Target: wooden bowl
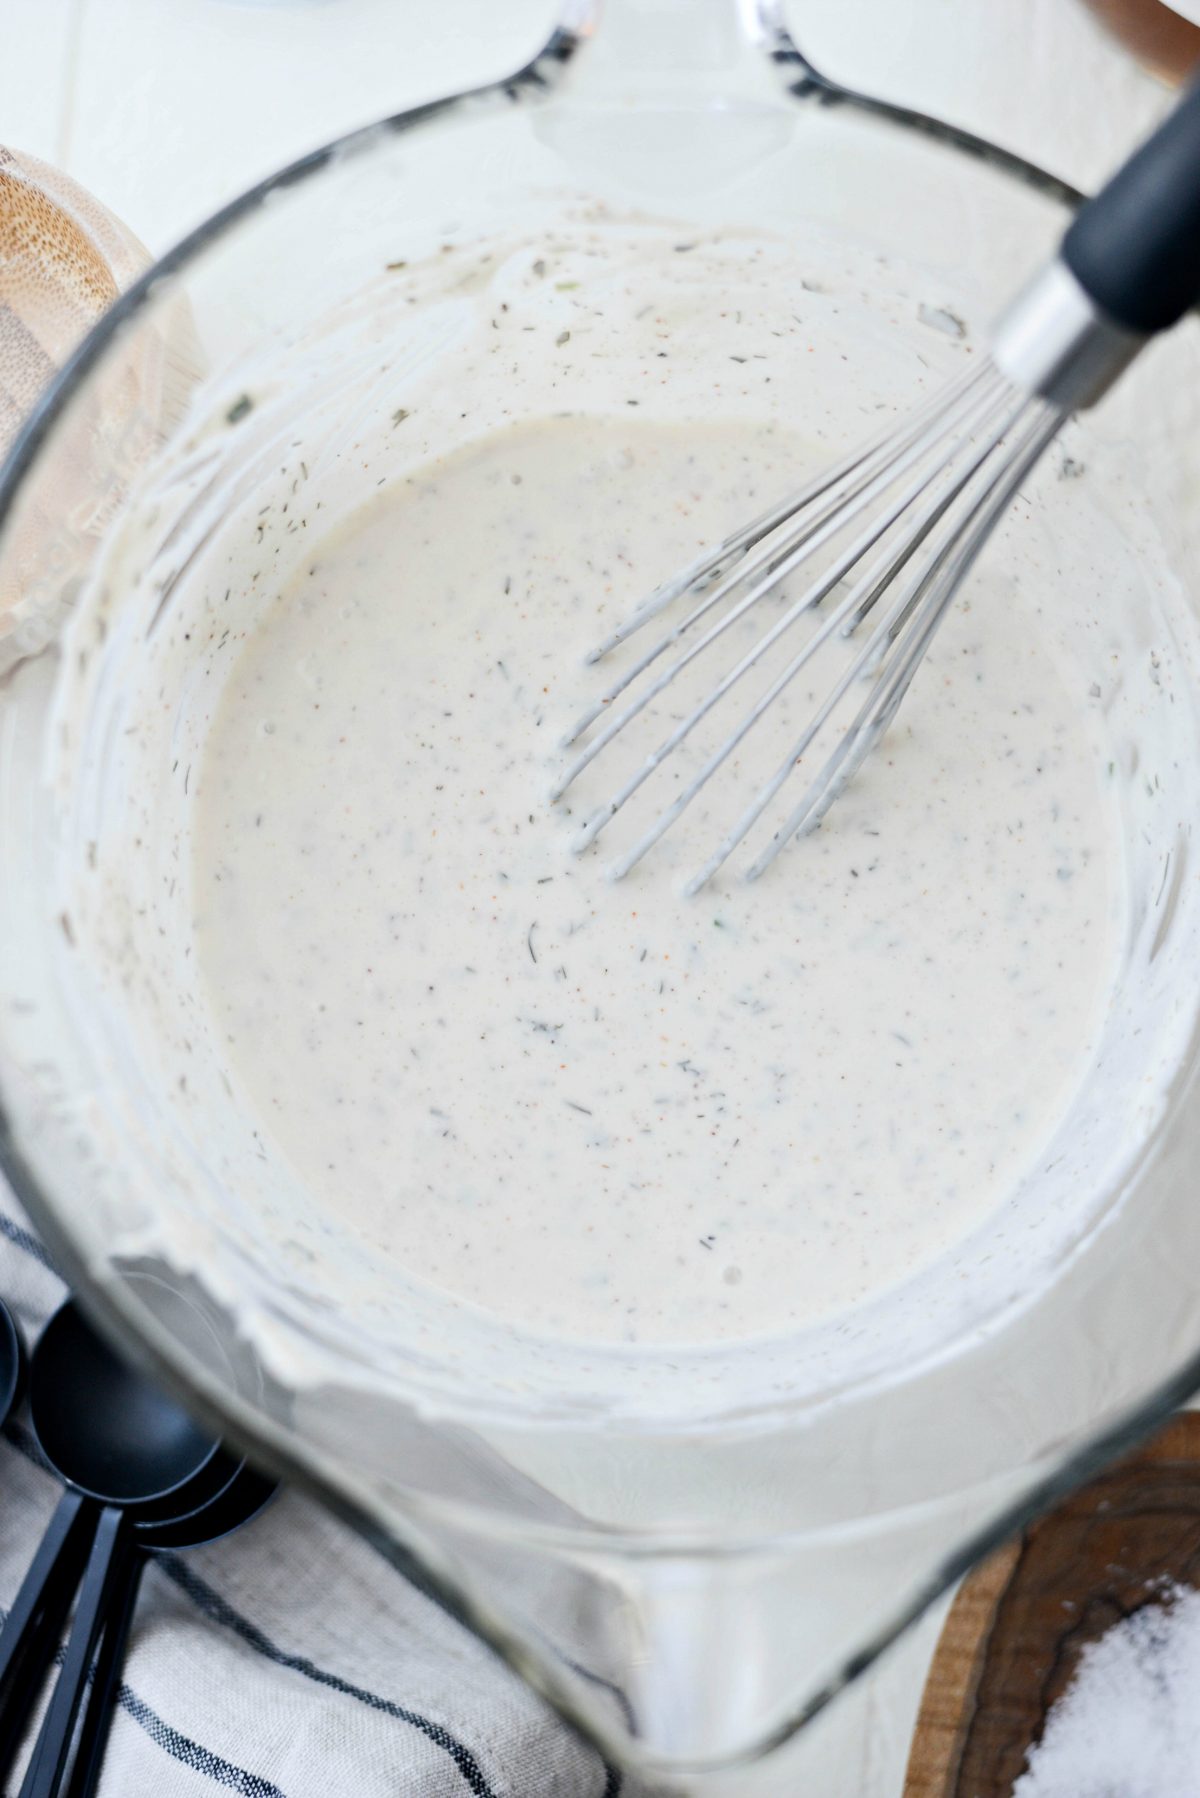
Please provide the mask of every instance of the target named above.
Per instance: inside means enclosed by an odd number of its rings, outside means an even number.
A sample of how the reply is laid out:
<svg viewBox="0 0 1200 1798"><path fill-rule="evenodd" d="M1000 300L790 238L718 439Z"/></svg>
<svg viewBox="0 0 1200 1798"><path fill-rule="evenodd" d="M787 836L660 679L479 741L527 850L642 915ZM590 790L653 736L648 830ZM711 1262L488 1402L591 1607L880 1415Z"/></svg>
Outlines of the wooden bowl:
<svg viewBox="0 0 1200 1798"><path fill-rule="evenodd" d="M1041 1737L1047 1714L1074 1677L1082 1649L1125 1616L1159 1600L1163 1581L1200 1588L1200 1412L1179 1414L1150 1442L1100 1476L982 1565L964 1581L952 1605L928 1676L910 1756L903 1798L1011 1798L1013 1784L1025 1769L1028 1751Z"/></svg>
<svg viewBox="0 0 1200 1798"><path fill-rule="evenodd" d="M141 329L87 382L69 452L55 463L54 475L28 481L5 528L9 535L0 592L0 678L27 655L37 654L56 635L99 538L137 473L157 450L166 431L183 411L199 370L199 352L187 306L179 299L158 308L159 326ZM50 380L86 333L150 262L144 247L108 210L65 175L32 157L0 146L0 463Z"/></svg>

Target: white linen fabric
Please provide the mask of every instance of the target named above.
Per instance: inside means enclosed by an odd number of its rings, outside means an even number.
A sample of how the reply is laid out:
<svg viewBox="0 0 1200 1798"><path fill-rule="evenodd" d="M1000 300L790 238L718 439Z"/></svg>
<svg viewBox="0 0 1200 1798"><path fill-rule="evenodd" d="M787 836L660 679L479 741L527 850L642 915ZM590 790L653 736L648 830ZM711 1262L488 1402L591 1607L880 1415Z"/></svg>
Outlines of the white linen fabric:
<svg viewBox="0 0 1200 1798"><path fill-rule="evenodd" d="M254 1798L561 1798L649 1798L649 1792L583 1745L473 1637L357 1536L300 1494L286 1492L238 1534L202 1549L154 1558L144 1575L100 1790L130 1798L201 1798L223 1790ZM0 1607L10 1605L62 1488L40 1455L24 1412L19 1410L0 1439ZM31 1344L66 1290L11 1196L0 1187L0 1290ZM23 1770L20 1760L11 1775L15 1792Z"/></svg>

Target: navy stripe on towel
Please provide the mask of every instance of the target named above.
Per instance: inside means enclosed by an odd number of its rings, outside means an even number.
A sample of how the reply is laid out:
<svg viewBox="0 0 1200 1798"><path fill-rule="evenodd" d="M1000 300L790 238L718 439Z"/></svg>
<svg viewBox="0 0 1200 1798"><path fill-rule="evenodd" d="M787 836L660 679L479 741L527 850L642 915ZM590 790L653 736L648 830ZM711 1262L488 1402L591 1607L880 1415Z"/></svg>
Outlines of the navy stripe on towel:
<svg viewBox="0 0 1200 1798"><path fill-rule="evenodd" d="M281 1790L267 1779L236 1766L206 1747L193 1741L166 1723L126 1685L122 1685L119 1696L121 1706L157 1746L186 1767L247 1798L285 1798Z"/></svg>
<svg viewBox="0 0 1200 1798"><path fill-rule="evenodd" d="M44 1246L36 1236L26 1228L4 1213L0 1213L0 1236L38 1262L50 1272L57 1274L57 1270Z"/></svg>
<svg viewBox="0 0 1200 1798"><path fill-rule="evenodd" d="M286 1652L273 1642L257 1625L245 1618L176 1555L159 1555L158 1563L177 1586L212 1620L232 1630L242 1641L275 1664L295 1672L332 1691L353 1698L369 1708L403 1722L423 1734L451 1757L470 1790L479 1798L499 1798L487 1780L473 1753L441 1724L395 1702L357 1686L306 1658Z"/></svg>
<svg viewBox="0 0 1200 1798"><path fill-rule="evenodd" d="M117 1703L143 1730L155 1745L191 1770L210 1778L247 1798L285 1798L283 1792L271 1782L234 1765L204 1746L197 1743L169 1725L126 1685L119 1687ZM54 1664L60 1671L65 1656L61 1645L54 1656ZM0 1621L7 1621L7 1612L0 1610ZM88 1673L88 1685L92 1683L93 1673Z"/></svg>

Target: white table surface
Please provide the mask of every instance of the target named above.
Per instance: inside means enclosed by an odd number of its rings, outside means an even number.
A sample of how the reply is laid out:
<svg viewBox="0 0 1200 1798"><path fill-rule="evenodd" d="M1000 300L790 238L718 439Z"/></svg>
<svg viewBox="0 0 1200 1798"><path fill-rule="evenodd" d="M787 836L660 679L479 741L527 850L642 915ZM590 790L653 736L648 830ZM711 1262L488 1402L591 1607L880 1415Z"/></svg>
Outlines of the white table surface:
<svg viewBox="0 0 1200 1798"><path fill-rule="evenodd" d="M0 142L56 163L93 191L156 252L259 175L346 128L513 68L543 40L555 8L544 0L0 0ZM1164 92L1100 34L1076 0L800 0L791 0L786 15L807 54L841 79L947 114L1037 159L1083 186L1092 184L1164 105ZM921 1686L942 1615L939 1607L839 1709L813 1766L808 1756L779 1790L804 1790L812 1798L897 1798Z"/></svg>
<svg viewBox="0 0 1200 1798"><path fill-rule="evenodd" d="M544 38L555 0L128 0L0 0L0 141L56 163L85 184L156 251L260 174L344 129L460 86L494 77L515 65ZM1084 184L1094 181L1128 139L1162 104L1161 91L1103 37L1075 0L812 0L787 0L786 13L807 52L841 78L948 113Z"/></svg>

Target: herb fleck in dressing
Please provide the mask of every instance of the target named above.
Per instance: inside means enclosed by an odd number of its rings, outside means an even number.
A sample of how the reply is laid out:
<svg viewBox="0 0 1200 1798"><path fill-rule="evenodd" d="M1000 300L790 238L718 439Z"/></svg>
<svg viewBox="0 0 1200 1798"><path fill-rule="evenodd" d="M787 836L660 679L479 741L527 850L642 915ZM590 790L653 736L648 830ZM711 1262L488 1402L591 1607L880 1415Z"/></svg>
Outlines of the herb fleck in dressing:
<svg viewBox="0 0 1200 1798"><path fill-rule="evenodd" d="M595 687L579 656L665 574L797 480L813 457L767 424L658 425L633 413L610 419L560 417L499 433L385 487L368 508L324 542L248 641L227 682L194 783L197 949L238 1092L318 1199L412 1275L528 1327L584 1340L700 1343L792 1328L844 1309L944 1254L999 1205L1044 1147L1087 1070L1114 967L1118 924L1110 802L1085 706L1019 593L990 594L986 566L946 624L890 741L821 830L752 887L730 875L690 901L678 889L712 844L729 795L698 803L629 881L608 883L600 854L570 855L571 828L612 788L617 767L588 771L569 819L545 803L560 731ZM750 738L731 779L775 766L775 745ZM811 698L799 692L773 722L786 740Z"/></svg>

